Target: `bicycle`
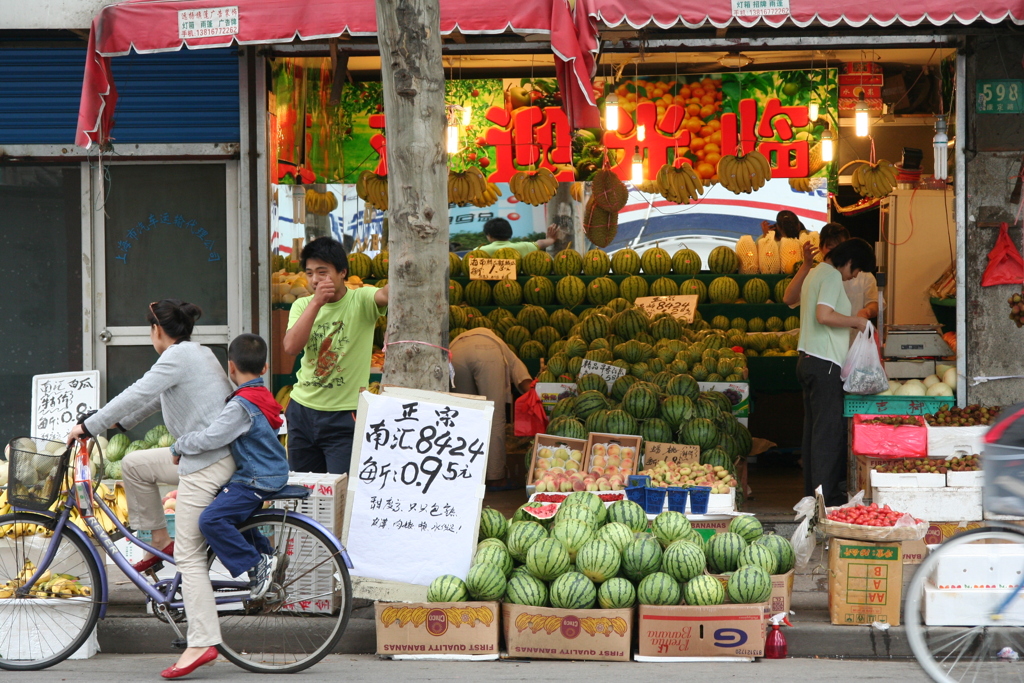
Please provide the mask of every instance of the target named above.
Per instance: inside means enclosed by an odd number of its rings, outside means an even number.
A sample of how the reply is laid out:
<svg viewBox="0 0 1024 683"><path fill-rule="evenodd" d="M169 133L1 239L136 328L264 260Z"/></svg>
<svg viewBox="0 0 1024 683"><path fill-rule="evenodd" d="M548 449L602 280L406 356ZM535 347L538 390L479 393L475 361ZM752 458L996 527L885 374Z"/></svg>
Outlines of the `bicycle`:
<svg viewBox="0 0 1024 683"><path fill-rule="evenodd" d="M931 551L920 565L908 586L904 609L907 637L916 660L935 682L974 681L989 683L1007 680L1024 681L1024 598L1021 594L1024 576L1024 530L1009 523L989 522L986 526L957 534ZM1024 448L986 443L984 505L986 512L1024 517Z"/></svg>
<svg viewBox="0 0 1024 683"><path fill-rule="evenodd" d="M27 436L11 441L8 447L8 500L15 512L0 516L0 670L38 670L60 663L84 645L108 607L108 579L102 555L106 555L145 595L154 614L174 630L176 647L186 647L179 623L187 618L183 611L180 572L168 579L157 576L157 566L143 574L134 570L97 517L100 512L116 527L115 535L173 565L174 559L136 537L96 492L86 443L71 446ZM271 498L279 507L260 509L239 527L251 540L277 555L278 562L271 587L262 599L250 601L247 577L233 579L210 552L209 561L223 640L217 647L223 657L240 667L255 673L292 673L311 667L332 651L345 631L351 612L350 558L341 543L320 523L293 510L311 492L302 486L288 486ZM68 519L76 509L91 533L92 539Z"/></svg>

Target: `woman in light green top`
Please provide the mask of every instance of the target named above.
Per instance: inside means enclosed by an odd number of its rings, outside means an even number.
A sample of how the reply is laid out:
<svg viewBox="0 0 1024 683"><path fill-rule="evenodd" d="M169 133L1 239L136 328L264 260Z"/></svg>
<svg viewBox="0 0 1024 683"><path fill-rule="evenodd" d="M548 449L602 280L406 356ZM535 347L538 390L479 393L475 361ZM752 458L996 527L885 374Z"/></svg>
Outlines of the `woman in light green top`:
<svg viewBox="0 0 1024 683"><path fill-rule="evenodd" d="M803 388L804 420L801 454L805 481L805 495L813 495L816 487L822 486L826 504L832 507L846 502L844 487L846 466L847 426L843 416L844 394L840 372L849 347L849 329L864 330L868 320L851 314L851 305L842 283L875 268L874 252L864 240L854 239L844 242L829 252L824 261L808 273L801 290L801 321L798 349L800 353L796 374Z"/></svg>

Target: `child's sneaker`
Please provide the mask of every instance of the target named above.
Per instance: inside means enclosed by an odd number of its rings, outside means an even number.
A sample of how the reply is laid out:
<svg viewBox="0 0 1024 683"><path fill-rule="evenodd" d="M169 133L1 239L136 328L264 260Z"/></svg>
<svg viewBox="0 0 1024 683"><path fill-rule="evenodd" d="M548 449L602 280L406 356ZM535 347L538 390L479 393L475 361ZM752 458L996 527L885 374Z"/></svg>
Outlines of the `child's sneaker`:
<svg viewBox="0 0 1024 683"><path fill-rule="evenodd" d="M277 560L276 556L266 554L262 554L260 561L249 573L252 580L251 582L250 599L255 601L264 597L272 583L275 570L277 566Z"/></svg>

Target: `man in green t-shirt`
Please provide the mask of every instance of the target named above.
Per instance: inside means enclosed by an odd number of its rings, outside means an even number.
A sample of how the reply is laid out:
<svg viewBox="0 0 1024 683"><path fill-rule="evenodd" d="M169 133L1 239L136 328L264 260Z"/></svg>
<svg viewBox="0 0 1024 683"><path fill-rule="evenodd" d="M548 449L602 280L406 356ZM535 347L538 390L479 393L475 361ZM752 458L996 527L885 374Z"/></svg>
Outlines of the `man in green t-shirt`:
<svg viewBox="0 0 1024 683"><path fill-rule="evenodd" d="M489 243L478 248L492 255L502 248L513 248L522 256L539 249L546 249L555 243L554 235L557 226L553 224L547 228L547 238L532 242L511 242L512 232L512 227L506 219L498 217L491 219L485 223L483 231Z"/></svg>
<svg viewBox="0 0 1024 683"><path fill-rule="evenodd" d="M815 488L821 485L826 504L833 507L847 501L844 484L846 478L847 424L844 416L844 388L840 374L849 346L849 329L864 330L868 319L851 314L851 304L842 282L856 277L861 272L871 272L875 266L874 252L868 243L858 238L843 242L827 253L823 262L811 270L804 280L800 295L801 307L797 377L803 388L804 418L801 454L804 473L805 496L814 495Z"/></svg>
<svg viewBox="0 0 1024 683"><path fill-rule="evenodd" d="M340 474L349 472L359 390L369 384L374 325L379 317L386 314L389 293L387 284L382 288L365 287L349 290L344 283L348 273L348 258L341 244L328 236L310 241L301 251L301 264L315 291L312 296L296 300L292 305L283 345L286 353L303 356L286 413L288 428L288 453L292 471Z"/></svg>

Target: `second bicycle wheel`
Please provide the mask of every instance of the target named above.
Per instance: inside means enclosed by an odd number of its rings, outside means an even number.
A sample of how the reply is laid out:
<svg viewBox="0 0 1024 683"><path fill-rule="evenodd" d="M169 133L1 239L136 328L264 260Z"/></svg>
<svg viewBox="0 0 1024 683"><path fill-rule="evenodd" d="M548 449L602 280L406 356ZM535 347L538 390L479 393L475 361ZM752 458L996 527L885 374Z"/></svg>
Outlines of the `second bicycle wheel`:
<svg viewBox="0 0 1024 683"><path fill-rule="evenodd" d="M273 583L266 596L258 601L219 605L222 642L219 649L228 660L245 669L259 673L292 673L308 668L332 652L344 632L351 613L351 582L343 558L329 538L307 522L281 512L267 511L239 527L262 552L273 552L279 560ZM215 583L232 580L221 564L215 561L211 569L211 578ZM220 597L231 590L221 590L216 593Z"/></svg>
<svg viewBox="0 0 1024 683"><path fill-rule="evenodd" d="M994 683L1005 681L1024 681L1024 592L1017 594L1004 609L1000 609L1024 576L1024 533L1012 528L991 527L968 531L952 537L929 554L918 568L907 589L904 616L908 641L917 660L928 675L936 682L971 681Z"/></svg>

